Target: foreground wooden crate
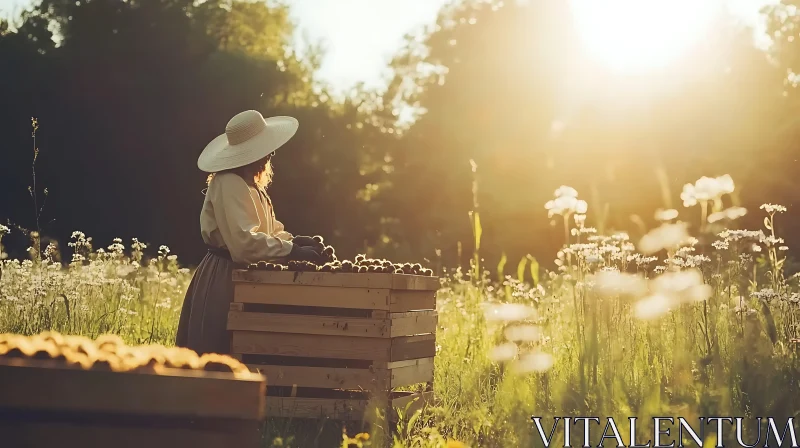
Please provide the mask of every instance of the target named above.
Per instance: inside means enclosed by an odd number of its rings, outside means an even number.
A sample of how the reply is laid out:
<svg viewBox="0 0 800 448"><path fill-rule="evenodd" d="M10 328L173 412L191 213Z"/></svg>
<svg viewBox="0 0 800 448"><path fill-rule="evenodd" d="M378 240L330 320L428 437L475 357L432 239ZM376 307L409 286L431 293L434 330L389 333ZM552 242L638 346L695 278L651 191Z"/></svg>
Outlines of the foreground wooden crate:
<svg viewBox="0 0 800 448"><path fill-rule="evenodd" d="M369 274L236 270L233 274L235 292L228 319L228 328L231 332L231 352L253 370L265 374L268 382L266 412L268 416L306 418L328 417L343 420L361 420L376 407L389 411L395 407L403 408L411 402L415 408L431 399L438 316L435 309L435 296L439 286L439 278L396 274ZM415 392L394 390L402 387L420 385Z"/></svg>
<svg viewBox="0 0 800 448"><path fill-rule="evenodd" d="M235 379L232 374L174 369L160 374L126 373L71 368L48 361L13 358L0 358L0 419L0 440L8 447L87 447L91 446L136 447L216 447L225 446L258 447L260 442L260 421L263 416L266 384L263 378Z"/></svg>

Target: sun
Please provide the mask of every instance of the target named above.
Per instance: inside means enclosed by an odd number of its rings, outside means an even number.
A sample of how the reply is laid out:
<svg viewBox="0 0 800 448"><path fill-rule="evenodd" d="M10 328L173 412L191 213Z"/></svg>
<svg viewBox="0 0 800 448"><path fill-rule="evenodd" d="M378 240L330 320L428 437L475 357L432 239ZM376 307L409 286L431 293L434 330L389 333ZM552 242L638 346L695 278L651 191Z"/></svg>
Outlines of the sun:
<svg viewBox="0 0 800 448"><path fill-rule="evenodd" d="M716 0L571 0L571 7L577 30L586 49L591 57L611 70L627 74L654 71L669 65L701 39L710 26L719 4Z"/></svg>

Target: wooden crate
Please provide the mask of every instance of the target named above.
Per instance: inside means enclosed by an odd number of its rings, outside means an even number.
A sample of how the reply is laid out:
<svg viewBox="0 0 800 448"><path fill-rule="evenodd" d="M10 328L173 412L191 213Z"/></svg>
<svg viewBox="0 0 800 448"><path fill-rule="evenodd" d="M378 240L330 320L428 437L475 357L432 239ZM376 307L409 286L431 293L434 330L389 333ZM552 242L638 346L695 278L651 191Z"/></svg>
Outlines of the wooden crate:
<svg viewBox="0 0 800 448"><path fill-rule="evenodd" d="M234 446L257 447L260 442L260 422L264 414L266 383L263 378L236 379L232 374L172 369L161 374L125 373L71 368L53 362L14 358L0 358L0 398L0 432L3 446L26 447L43 447L56 446L66 448L96 446L132 447L172 447L181 446L204 447Z"/></svg>
<svg viewBox="0 0 800 448"><path fill-rule="evenodd" d="M307 418L327 417L343 420L360 420L376 406L390 410L395 407L403 408L411 401L416 407L433 398L432 387L437 325L436 292L439 287L439 278L397 274L369 274L236 270L233 274L235 292L228 319L228 328L231 332L231 352L253 370L263 373L269 382L266 412L268 416ZM404 392L395 389L424 383L424 391Z"/></svg>

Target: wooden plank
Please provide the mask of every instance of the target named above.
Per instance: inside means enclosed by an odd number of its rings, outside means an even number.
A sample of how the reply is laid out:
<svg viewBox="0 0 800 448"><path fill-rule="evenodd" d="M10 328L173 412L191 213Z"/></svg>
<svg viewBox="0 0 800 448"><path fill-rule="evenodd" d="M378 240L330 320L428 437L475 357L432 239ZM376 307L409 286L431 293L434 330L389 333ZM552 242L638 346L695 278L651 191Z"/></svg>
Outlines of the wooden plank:
<svg viewBox="0 0 800 448"><path fill-rule="evenodd" d="M207 421L198 420L189 425L181 427L171 427L155 420L149 424L131 423L127 416L118 417L114 423L105 422L75 421L75 414L71 414L68 419L60 420L58 416L34 417L25 414L23 418L9 418L5 414L0 421L0 434L2 434L2 447L47 447L70 448L103 447L126 448L167 448L182 447L205 448L232 447L243 448L257 448L261 446L260 422L241 421L238 426L225 429L210 429Z"/></svg>
<svg viewBox="0 0 800 448"><path fill-rule="evenodd" d="M435 344L436 342L434 333L433 334L423 335L400 337L391 339L391 361L400 361L412 359L431 357L435 356Z"/></svg>
<svg viewBox="0 0 800 448"><path fill-rule="evenodd" d="M375 273L348 273L302 272L280 271L234 270L232 276L233 281L237 283L252 283L313 286L353 288L412 290L437 290L441 287L439 278L414 275Z"/></svg>
<svg viewBox="0 0 800 448"><path fill-rule="evenodd" d="M332 307L303 306L291 305L279 305L255 303L236 303L236 305L241 305L243 309L235 311L241 311L261 313L302 315L325 316L350 317L375 318L374 313L384 313L384 318L388 318L388 311L382 310L378 311L367 309Z"/></svg>
<svg viewBox="0 0 800 448"><path fill-rule="evenodd" d="M439 277L420 276L416 275L394 274L389 274L392 279L392 284L391 289L396 290L422 290L435 291L441 289L441 282Z"/></svg>
<svg viewBox="0 0 800 448"><path fill-rule="evenodd" d="M411 359L407 360L386 362L373 362L371 367L378 369L395 369L403 367L419 365L428 364L434 365L434 357L427 357L425 358Z"/></svg>
<svg viewBox="0 0 800 448"><path fill-rule="evenodd" d="M271 397L267 398L267 415L271 417L287 417L317 419L328 418L339 420L357 421L365 418L365 412L382 402L380 397L373 401L362 399L343 399L296 397ZM422 393L393 393L393 397L390 402L392 408L404 409L408 403L412 403L408 408L412 412L427 403L433 400L433 392L424 392Z"/></svg>
<svg viewBox="0 0 800 448"><path fill-rule="evenodd" d="M436 310L436 291L396 291L392 290L389 299L389 310L392 312L403 312L417 310Z"/></svg>
<svg viewBox="0 0 800 448"><path fill-rule="evenodd" d="M412 385L421 383L432 382L434 377L434 363L424 363L422 364L413 365L387 370L390 374L390 389L399 387Z"/></svg>
<svg viewBox="0 0 800 448"><path fill-rule="evenodd" d="M334 399L322 398L290 397L267 397L266 404L266 414L270 417L285 417L316 419L329 418L337 420L357 421L362 419L367 406L367 401L363 400Z"/></svg>
<svg viewBox="0 0 800 448"><path fill-rule="evenodd" d="M197 372L189 375L178 369L163 374L125 373L67 368L40 367L30 361L10 366L8 360L0 365L0 377L4 383L15 386L0 388L0 405L6 409L50 411L121 413L132 415L150 415L252 419L256 420L262 417L263 399L259 397L265 393L266 384L263 378L233 379L233 375L213 374L199 376Z"/></svg>
<svg viewBox="0 0 800 448"><path fill-rule="evenodd" d="M233 331L232 344L232 352L242 354L273 355L306 357L315 358L329 358L363 360L390 361L390 354L392 350L392 340L387 338L373 338L341 336L296 334L246 331Z"/></svg>
<svg viewBox="0 0 800 448"><path fill-rule="evenodd" d="M290 386L357 390L390 390L389 371L382 369L358 369L298 366L284 366L248 364L252 371L261 373L266 376L270 386Z"/></svg>
<svg viewBox="0 0 800 448"><path fill-rule="evenodd" d="M229 304L229 311L244 311L244 303L237 303L233 302Z"/></svg>
<svg viewBox="0 0 800 448"><path fill-rule="evenodd" d="M377 289L330 287L286 285L276 285L252 283L236 283L234 287L234 302L305 306L350 308L369 309L389 309L389 303L390 289Z"/></svg>
<svg viewBox="0 0 800 448"><path fill-rule="evenodd" d="M416 311L400 313L390 313L390 322L391 328L390 333L390 337L407 336L422 334L435 333L438 321L438 313L434 310L428 310L424 311Z"/></svg>
<svg viewBox="0 0 800 448"><path fill-rule="evenodd" d="M376 319L368 318L288 314L280 314L249 312L229 311L227 330L258 331L266 331L270 332L344 336L390 338L390 321L386 319Z"/></svg>

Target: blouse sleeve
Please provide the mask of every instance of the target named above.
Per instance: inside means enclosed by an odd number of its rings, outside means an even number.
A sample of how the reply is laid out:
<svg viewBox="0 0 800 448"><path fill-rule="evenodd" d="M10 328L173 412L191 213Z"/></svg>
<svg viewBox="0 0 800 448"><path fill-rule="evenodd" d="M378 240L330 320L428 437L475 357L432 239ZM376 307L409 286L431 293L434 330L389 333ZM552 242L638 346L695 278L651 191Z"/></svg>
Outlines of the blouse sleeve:
<svg viewBox="0 0 800 448"><path fill-rule="evenodd" d="M220 199L215 206L219 216L225 217L218 224L224 240L233 260L242 263L249 263L281 257L288 255L292 248L292 242L258 231L261 225L255 203L248 186L238 175L219 176L218 181L223 181L220 190Z"/></svg>
<svg viewBox="0 0 800 448"><path fill-rule="evenodd" d="M285 230L284 226L281 222L274 218L275 230L275 236L280 239L286 241L290 241L293 239L293 235Z"/></svg>

